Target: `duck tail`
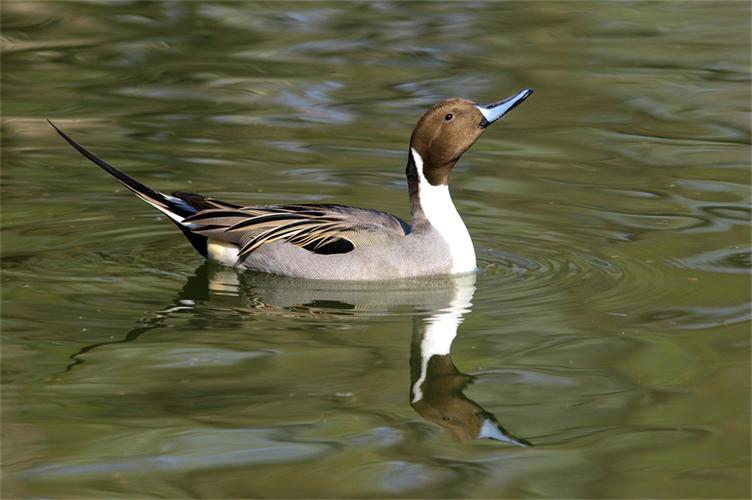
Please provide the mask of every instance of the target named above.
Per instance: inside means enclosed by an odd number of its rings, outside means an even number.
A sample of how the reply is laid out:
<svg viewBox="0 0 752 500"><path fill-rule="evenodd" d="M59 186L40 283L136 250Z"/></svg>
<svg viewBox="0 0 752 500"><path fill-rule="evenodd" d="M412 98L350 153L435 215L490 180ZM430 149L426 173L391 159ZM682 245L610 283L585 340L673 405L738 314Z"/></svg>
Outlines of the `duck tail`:
<svg viewBox="0 0 752 500"><path fill-rule="evenodd" d="M134 179L97 156L72 139L49 120L48 122L60 136L83 156L107 172L118 180L138 197L160 211L176 224L196 250L205 257L207 256L207 237L191 232L191 224L185 223L184 219L198 212L199 208L191 203L192 198L203 198L189 193L174 193L178 196L165 194L154 190Z"/></svg>

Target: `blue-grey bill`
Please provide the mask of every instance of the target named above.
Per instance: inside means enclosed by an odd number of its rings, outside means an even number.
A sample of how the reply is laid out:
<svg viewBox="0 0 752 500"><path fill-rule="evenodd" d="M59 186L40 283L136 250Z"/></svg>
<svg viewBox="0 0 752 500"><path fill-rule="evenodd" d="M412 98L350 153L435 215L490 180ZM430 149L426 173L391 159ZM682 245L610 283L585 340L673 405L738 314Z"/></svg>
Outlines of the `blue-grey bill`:
<svg viewBox="0 0 752 500"><path fill-rule="evenodd" d="M480 128L484 128L498 120L512 109L525 100L525 99L534 92L531 88L526 88L515 95L498 102L486 105L475 105L484 117L480 124Z"/></svg>

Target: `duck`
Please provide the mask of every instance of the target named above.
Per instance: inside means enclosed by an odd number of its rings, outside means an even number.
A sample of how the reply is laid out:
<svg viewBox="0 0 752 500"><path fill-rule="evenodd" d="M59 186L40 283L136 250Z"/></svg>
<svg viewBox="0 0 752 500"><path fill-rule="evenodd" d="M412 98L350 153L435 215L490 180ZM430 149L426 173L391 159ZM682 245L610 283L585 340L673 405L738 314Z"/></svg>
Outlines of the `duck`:
<svg viewBox="0 0 752 500"><path fill-rule="evenodd" d="M487 129L532 94L532 89L526 88L510 97L484 106L463 98L448 98L436 103L419 119L412 132L406 163L406 174L412 220L410 224L398 217L379 210L334 204L309 204L297 203L242 205L188 192L163 193L146 186L97 156L74 140L48 119L49 124L64 140L84 157L114 177L138 197L161 212L178 227L196 251L208 260L243 270L251 270L302 279L345 281L371 281L472 273L477 270L476 255L471 237L451 198L448 185L450 174L460 158Z"/></svg>

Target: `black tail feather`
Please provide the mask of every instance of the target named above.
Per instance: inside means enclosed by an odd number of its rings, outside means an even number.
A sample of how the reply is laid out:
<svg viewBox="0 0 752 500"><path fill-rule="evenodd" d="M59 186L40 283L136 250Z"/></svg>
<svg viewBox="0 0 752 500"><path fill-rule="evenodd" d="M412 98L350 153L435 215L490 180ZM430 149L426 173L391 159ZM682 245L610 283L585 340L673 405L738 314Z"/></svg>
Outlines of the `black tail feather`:
<svg viewBox="0 0 752 500"><path fill-rule="evenodd" d="M202 256L207 257L207 247L208 241L207 237L192 232L188 226L170 216L171 214L181 219L197 213L201 208L194 207L190 199L184 199L180 196L167 196L160 192L153 190L124 173L97 156L72 139L48 119L47 121L62 138L82 155L117 179L126 187L139 197L164 213L174 222L187 238L192 245ZM200 198L197 194L191 196Z"/></svg>
<svg viewBox="0 0 752 500"><path fill-rule="evenodd" d="M83 156L119 180L128 188L138 193L146 196L162 204L167 208L168 204L163 194L153 190L127 175L97 156L79 144L62 131L48 119L47 121L63 139L67 142Z"/></svg>
<svg viewBox="0 0 752 500"><path fill-rule="evenodd" d="M208 258L208 237L203 235L192 232L189 228L179 223L175 222L178 227L188 240L197 252L205 258Z"/></svg>

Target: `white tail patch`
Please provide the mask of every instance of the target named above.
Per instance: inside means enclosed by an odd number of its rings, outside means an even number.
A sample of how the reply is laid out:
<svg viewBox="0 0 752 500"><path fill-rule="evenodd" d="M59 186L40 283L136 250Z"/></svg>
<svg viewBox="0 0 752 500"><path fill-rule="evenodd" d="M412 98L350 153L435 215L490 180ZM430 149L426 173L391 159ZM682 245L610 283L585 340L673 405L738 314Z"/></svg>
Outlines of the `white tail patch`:
<svg viewBox="0 0 752 500"><path fill-rule="evenodd" d="M449 247L452 258L452 273L459 273L470 272L476 270L476 258L473 244L466 227L452 201L447 185L432 186L423 173L423 159L415 149L410 148L419 178L419 204L425 216L432 226L438 231Z"/></svg>
<svg viewBox="0 0 752 500"><path fill-rule="evenodd" d="M227 266L235 266L238 259L239 249L237 245L231 243L213 240L209 240L207 246L207 257L212 260Z"/></svg>

